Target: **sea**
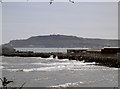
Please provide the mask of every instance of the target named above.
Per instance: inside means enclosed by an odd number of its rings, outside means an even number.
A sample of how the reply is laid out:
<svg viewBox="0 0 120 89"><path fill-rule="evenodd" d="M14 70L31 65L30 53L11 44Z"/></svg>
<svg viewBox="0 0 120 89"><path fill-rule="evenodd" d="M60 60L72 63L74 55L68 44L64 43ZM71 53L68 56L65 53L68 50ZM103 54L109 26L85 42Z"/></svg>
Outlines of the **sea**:
<svg viewBox="0 0 120 89"><path fill-rule="evenodd" d="M8 85L8 87L19 87L24 84L24 87L42 87L57 88L61 89L60 88L75 87L118 87L118 68L109 67L103 66L99 66L94 62L88 62L72 60L64 59L53 58L52 54L49 58L33 57L8 57L2 56L1 66L0 68L2 71L2 77L6 77L8 80L12 80L13 82ZM63 53L67 52L67 49L71 49L71 48L16 48L16 50L23 51L45 52L63 52ZM77 48L73 48L72 49L76 49ZM114 88L110 88L112 89L114 89Z"/></svg>

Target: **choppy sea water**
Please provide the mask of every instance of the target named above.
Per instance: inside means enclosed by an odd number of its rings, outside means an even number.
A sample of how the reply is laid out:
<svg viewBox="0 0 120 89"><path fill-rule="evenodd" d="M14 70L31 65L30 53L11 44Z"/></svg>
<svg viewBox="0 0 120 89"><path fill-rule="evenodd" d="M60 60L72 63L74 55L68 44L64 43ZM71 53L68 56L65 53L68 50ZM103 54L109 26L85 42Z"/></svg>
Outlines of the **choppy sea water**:
<svg viewBox="0 0 120 89"><path fill-rule="evenodd" d="M1 67L3 76L9 79L15 81L8 86L20 87L25 81L25 83L24 87L117 87L118 85L118 69L116 68L111 68L103 66L96 66L94 62L92 63L85 63L82 61L77 61L73 60L63 59L54 58L51 56L50 58L32 57L2 57L2 65Z"/></svg>

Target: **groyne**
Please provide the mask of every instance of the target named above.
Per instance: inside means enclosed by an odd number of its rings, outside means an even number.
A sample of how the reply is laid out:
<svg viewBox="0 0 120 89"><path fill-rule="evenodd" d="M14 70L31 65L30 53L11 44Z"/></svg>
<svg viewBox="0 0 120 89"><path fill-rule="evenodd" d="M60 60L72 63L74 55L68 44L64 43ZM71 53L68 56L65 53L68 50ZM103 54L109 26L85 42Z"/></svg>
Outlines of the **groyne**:
<svg viewBox="0 0 120 89"><path fill-rule="evenodd" d="M0 54L3 56L12 57L18 56L19 57L36 57L49 58L52 54L54 59L55 58L58 57L58 59L66 59L79 61L90 62L96 62L96 65L100 65L112 67L120 68L120 61L119 56L115 55L117 56L112 56L105 54L107 55L103 54L105 55L101 54L97 55L99 54L91 54L93 55L84 53L75 54L63 53L56 53L58 52L54 53L41 53L27 52L14 52L12 53L4 53Z"/></svg>

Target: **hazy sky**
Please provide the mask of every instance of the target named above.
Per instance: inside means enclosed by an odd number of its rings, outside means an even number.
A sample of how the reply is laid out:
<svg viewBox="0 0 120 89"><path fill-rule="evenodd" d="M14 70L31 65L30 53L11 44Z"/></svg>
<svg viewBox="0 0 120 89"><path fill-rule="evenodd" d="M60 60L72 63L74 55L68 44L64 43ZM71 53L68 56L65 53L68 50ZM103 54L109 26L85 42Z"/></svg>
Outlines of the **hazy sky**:
<svg viewBox="0 0 120 89"><path fill-rule="evenodd" d="M12 2L14 3L3 3L2 6L2 19L3 19L2 23L3 25L2 32L3 40L2 38L3 43L9 42L11 40L19 39L28 38L32 36L44 35L55 34L74 35L75 36L87 38L98 38L113 39L117 39L118 37L118 3L112 2L77 2L73 4L71 3L66 2L60 3L62 2L56 2L51 5L50 6L48 2L42 2L22 3L18 3Z"/></svg>

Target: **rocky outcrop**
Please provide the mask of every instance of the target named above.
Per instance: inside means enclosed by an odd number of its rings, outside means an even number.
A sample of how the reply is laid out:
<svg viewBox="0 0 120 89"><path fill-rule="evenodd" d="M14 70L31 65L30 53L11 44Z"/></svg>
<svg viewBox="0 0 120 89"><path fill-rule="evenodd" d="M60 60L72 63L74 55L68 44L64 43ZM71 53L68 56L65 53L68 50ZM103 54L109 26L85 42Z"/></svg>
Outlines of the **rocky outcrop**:
<svg viewBox="0 0 120 89"><path fill-rule="evenodd" d="M13 53L17 51L12 47L8 47L3 45L1 46L0 47L0 53Z"/></svg>

